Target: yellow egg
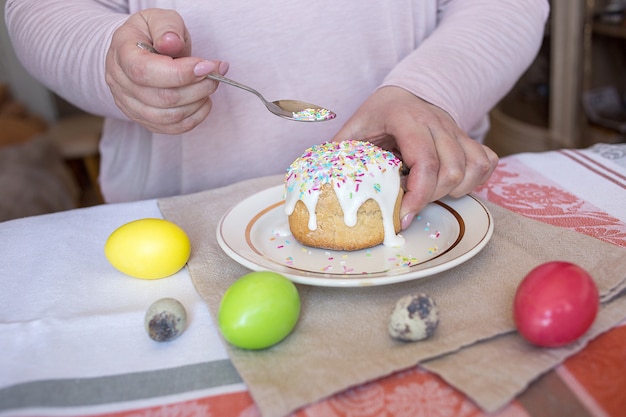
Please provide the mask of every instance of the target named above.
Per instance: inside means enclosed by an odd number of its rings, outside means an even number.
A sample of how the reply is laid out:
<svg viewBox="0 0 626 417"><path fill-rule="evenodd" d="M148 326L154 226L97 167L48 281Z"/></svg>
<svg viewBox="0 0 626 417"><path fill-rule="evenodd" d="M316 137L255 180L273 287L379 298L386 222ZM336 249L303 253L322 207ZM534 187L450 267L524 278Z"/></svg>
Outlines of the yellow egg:
<svg viewBox="0 0 626 417"><path fill-rule="evenodd" d="M135 278L148 279L157 279L172 275L184 267L189 258L191 247L189 239L185 232L177 225L169 221L156 218L147 218L130 222L121 226L110 235L105 244L105 254L110 263L118 270Z"/></svg>

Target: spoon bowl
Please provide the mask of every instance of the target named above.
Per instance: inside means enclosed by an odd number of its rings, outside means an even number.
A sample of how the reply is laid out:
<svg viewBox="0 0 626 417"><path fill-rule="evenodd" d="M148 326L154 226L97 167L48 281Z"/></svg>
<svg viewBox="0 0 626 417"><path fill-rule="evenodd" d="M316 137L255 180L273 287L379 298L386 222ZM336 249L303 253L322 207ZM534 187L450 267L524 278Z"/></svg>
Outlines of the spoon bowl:
<svg viewBox="0 0 626 417"><path fill-rule="evenodd" d="M218 74L211 73L206 76L207 78L239 88L254 94L260 99L269 111L278 116L289 120L307 122L317 122L331 120L337 117L335 113L323 107L310 103L298 100L278 100L271 102L265 99L263 95L256 90L250 87ZM139 48L144 49L156 54L160 54L153 46L143 42L137 42Z"/></svg>

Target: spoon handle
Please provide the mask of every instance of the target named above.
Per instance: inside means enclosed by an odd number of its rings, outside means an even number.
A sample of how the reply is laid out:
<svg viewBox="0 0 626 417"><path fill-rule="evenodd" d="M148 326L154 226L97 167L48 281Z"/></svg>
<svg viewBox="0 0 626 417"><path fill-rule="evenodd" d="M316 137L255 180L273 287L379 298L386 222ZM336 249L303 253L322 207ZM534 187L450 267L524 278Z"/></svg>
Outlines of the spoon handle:
<svg viewBox="0 0 626 417"><path fill-rule="evenodd" d="M263 101L267 103L266 99L257 91L250 87L223 76L219 74L210 73L205 77L216 81L225 83L235 87L237 87L252 93L259 97Z"/></svg>

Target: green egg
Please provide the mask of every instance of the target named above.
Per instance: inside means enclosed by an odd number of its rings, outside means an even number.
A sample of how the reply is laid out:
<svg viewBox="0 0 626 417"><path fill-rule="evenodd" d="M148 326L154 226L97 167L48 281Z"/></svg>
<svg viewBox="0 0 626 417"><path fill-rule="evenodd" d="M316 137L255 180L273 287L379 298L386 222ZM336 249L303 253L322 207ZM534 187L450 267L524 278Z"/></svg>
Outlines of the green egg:
<svg viewBox="0 0 626 417"><path fill-rule="evenodd" d="M272 272L252 272L241 277L228 288L221 301L218 314L218 324L223 337L232 345L245 349L263 349L274 345L286 338L293 330L299 318L301 304L296 286L289 280L280 274Z"/></svg>

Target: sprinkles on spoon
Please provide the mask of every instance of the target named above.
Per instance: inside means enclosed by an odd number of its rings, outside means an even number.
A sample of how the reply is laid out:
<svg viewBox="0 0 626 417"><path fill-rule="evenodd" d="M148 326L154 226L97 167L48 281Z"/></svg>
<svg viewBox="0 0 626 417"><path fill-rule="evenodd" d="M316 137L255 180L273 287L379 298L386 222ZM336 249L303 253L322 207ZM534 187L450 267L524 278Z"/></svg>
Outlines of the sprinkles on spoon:
<svg viewBox="0 0 626 417"><path fill-rule="evenodd" d="M312 108L308 108L297 112L293 112L293 119L301 121L321 121L334 119L336 116L336 114L324 108L320 108L316 109Z"/></svg>

